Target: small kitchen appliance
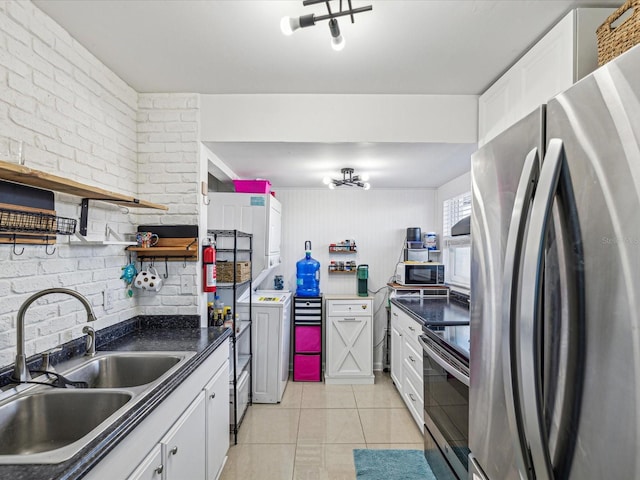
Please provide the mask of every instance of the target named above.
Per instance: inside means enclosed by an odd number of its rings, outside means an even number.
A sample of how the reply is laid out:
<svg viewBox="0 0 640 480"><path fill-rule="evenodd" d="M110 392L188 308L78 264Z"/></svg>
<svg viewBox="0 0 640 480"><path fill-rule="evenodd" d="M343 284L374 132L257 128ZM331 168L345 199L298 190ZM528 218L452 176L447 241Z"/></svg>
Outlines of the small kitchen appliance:
<svg viewBox="0 0 640 480"><path fill-rule="evenodd" d="M358 296L364 297L368 296L368 264L357 265L357 284Z"/></svg>
<svg viewBox="0 0 640 480"><path fill-rule="evenodd" d="M444 272L444 264L432 262L433 263L413 262L407 261L398 264L396 272L396 283L403 285L441 285L445 283Z"/></svg>

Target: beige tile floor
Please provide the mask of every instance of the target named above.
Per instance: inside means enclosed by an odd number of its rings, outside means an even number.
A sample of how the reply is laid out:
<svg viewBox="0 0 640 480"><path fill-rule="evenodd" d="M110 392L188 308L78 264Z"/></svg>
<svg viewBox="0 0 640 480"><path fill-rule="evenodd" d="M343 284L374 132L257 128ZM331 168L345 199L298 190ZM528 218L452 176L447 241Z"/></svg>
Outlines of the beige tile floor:
<svg viewBox="0 0 640 480"><path fill-rule="evenodd" d="M356 448L385 449L423 449L423 436L409 413L387 373L376 372L375 385L326 385L322 383L289 382L281 403L276 405L256 404L250 407L240 428L237 445L231 445L221 480L355 480L355 472L352 450Z"/></svg>

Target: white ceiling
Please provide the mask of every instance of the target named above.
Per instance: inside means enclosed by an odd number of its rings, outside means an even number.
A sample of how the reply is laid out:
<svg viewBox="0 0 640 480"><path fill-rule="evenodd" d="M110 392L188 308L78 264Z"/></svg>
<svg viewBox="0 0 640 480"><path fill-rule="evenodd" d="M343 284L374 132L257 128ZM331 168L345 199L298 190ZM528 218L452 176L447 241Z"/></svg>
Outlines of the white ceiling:
<svg viewBox="0 0 640 480"><path fill-rule="evenodd" d="M353 25L345 18L338 20L347 45L342 52L333 52L326 20L286 38L279 29L280 17L327 13L324 4L304 7L300 0L127 0L34 0L35 4L65 28L69 33L138 92L191 92L213 94L249 93L374 94L480 94L567 11L578 6L619 6L623 0L352 0L354 8L373 4L373 11L357 14ZM335 158L336 176L342 166L358 166L364 157L386 164L390 174L370 183L375 187L407 186L409 181L417 186L438 186L468 169L470 146L417 144L268 144L210 144L210 148L236 173L248 178L268 177L274 185L303 187L308 162ZM338 0L330 2L337 11Z"/></svg>
<svg viewBox="0 0 640 480"><path fill-rule="evenodd" d="M369 174L372 188L436 188L469 170L469 158L476 148L475 144L407 143L322 143L310 145L303 143L222 143L204 142L227 165L233 165L234 172L242 178L265 178L271 181L275 189L283 187L321 188L325 186L319 181L326 176L341 180L340 169L344 167L354 168L354 175Z"/></svg>

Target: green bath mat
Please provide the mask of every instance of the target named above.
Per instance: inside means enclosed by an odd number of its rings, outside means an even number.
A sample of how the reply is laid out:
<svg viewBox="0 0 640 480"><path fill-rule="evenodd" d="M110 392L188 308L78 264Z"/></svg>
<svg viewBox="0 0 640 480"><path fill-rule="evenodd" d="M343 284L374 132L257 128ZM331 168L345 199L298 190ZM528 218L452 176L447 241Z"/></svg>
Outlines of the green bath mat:
<svg viewBox="0 0 640 480"><path fill-rule="evenodd" d="M353 449L356 472L356 478L359 480L436 480L436 479L424 456L424 452L420 450L402 450L388 449L384 450L366 449Z"/></svg>

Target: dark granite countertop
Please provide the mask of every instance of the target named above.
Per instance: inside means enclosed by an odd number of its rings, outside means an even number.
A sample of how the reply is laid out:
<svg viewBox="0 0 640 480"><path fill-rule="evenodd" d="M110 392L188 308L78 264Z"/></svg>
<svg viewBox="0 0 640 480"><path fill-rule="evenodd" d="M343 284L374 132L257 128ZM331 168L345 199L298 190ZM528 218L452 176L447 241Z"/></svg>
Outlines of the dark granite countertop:
<svg viewBox="0 0 640 480"><path fill-rule="evenodd" d="M145 316L132 319L96 332L98 351L186 351L195 352L194 356L185 361L175 373L150 391L135 405L111 425L99 436L69 460L56 464L40 464L0 465L0 479L23 480L73 480L82 478L126 436L137 426L225 341L230 335L231 331L220 327L198 328L200 319L196 316L181 317L165 316ZM83 354L83 339L78 339L63 346L63 351L55 355L53 363ZM6 369L0 373L0 384L6 384ZM34 358L29 361L30 368L37 368L38 359Z"/></svg>
<svg viewBox="0 0 640 480"><path fill-rule="evenodd" d="M458 299L432 298L406 297L391 298L391 302L402 310L423 326L426 325L464 325L469 323L469 311L468 302L460 301Z"/></svg>

